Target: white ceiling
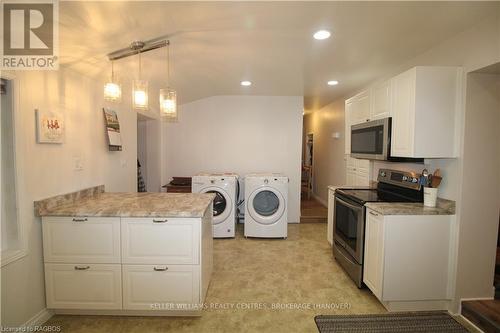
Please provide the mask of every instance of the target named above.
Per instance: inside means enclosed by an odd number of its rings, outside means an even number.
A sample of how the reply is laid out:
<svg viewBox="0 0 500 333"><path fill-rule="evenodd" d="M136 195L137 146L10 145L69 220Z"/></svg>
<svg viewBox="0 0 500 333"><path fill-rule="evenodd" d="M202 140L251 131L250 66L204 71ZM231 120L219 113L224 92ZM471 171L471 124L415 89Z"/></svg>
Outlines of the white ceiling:
<svg viewBox="0 0 500 333"><path fill-rule="evenodd" d="M246 94L265 95L305 95L305 109L317 108L360 88L384 74L388 69L405 61L475 24L500 9L498 2L251 2L159 2L145 1L123 2L60 2L60 62L96 78L108 73L110 68L105 54L126 47L132 40L146 40L167 34L171 42L171 85L178 89L180 104L214 95ZM164 86L166 69L165 48L143 54L143 78ZM117 61L114 68L122 80L131 80L137 73L137 59L133 57ZM318 28L332 31L332 37L323 41L313 40L312 35ZM240 87L239 82L244 79L253 81L252 87ZM325 82L332 79L340 81L338 86L327 86Z"/></svg>

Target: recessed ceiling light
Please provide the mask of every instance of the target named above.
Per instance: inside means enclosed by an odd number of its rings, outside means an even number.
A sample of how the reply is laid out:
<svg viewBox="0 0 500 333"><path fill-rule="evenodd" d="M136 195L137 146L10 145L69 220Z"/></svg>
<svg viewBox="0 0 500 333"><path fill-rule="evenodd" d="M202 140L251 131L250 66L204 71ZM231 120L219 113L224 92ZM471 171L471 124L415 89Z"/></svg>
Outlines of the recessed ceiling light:
<svg viewBox="0 0 500 333"><path fill-rule="evenodd" d="M332 35L331 34L329 31L325 30L320 30L316 32L315 32L313 36L315 39L319 40L323 40L328 38Z"/></svg>
<svg viewBox="0 0 500 333"><path fill-rule="evenodd" d="M328 85L333 86L338 84L339 82L335 80L331 80L327 82Z"/></svg>
<svg viewBox="0 0 500 333"><path fill-rule="evenodd" d="M244 80L246 81L241 81L240 85L241 84L243 86L251 86L252 84L252 82L250 81L248 81Z"/></svg>

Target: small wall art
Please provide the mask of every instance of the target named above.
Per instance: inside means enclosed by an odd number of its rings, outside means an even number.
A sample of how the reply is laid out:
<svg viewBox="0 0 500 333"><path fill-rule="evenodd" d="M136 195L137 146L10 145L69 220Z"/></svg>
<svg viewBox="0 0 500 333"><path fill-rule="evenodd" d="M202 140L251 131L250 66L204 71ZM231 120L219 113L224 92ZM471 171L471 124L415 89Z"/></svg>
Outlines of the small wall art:
<svg viewBox="0 0 500 333"><path fill-rule="evenodd" d="M37 142L40 143L52 143L59 144L64 143L65 135L65 123L63 114L58 112L47 111L43 111L36 109L35 112L36 120Z"/></svg>
<svg viewBox="0 0 500 333"><path fill-rule="evenodd" d="M115 111L108 108L103 108L104 115L105 119L106 132L107 132L109 151L122 151L122 145L120 131L120 126L117 114Z"/></svg>

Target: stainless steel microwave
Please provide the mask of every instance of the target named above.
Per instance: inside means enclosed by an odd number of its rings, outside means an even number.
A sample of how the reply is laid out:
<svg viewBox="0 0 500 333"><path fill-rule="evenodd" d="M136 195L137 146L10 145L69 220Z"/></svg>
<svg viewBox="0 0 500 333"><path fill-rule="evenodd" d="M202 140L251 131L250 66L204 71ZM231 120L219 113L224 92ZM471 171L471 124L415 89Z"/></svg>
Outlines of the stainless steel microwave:
<svg viewBox="0 0 500 333"><path fill-rule="evenodd" d="M388 160L390 156L391 128L391 117L387 118L376 120L354 125L351 126L351 156L355 158L371 159L376 160Z"/></svg>

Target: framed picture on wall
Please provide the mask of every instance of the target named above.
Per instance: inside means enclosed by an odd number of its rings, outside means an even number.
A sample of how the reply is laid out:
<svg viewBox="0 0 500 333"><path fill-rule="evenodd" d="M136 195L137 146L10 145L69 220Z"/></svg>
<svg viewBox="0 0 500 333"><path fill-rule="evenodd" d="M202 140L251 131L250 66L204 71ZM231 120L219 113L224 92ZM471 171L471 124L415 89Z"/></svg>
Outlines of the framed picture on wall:
<svg viewBox="0 0 500 333"><path fill-rule="evenodd" d="M109 151L122 151L122 146L120 130L120 126L117 114L115 111L108 108L103 108L104 115L105 119L105 123L108 141Z"/></svg>
<svg viewBox="0 0 500 333"><path fill-rule="evenodd" d="M35 112L36 120L37 142L40 143L52 143L59 144L64 143L65 135L65 123L63 114L58 112L48 111L43 111L36 109Z"/></svg>

